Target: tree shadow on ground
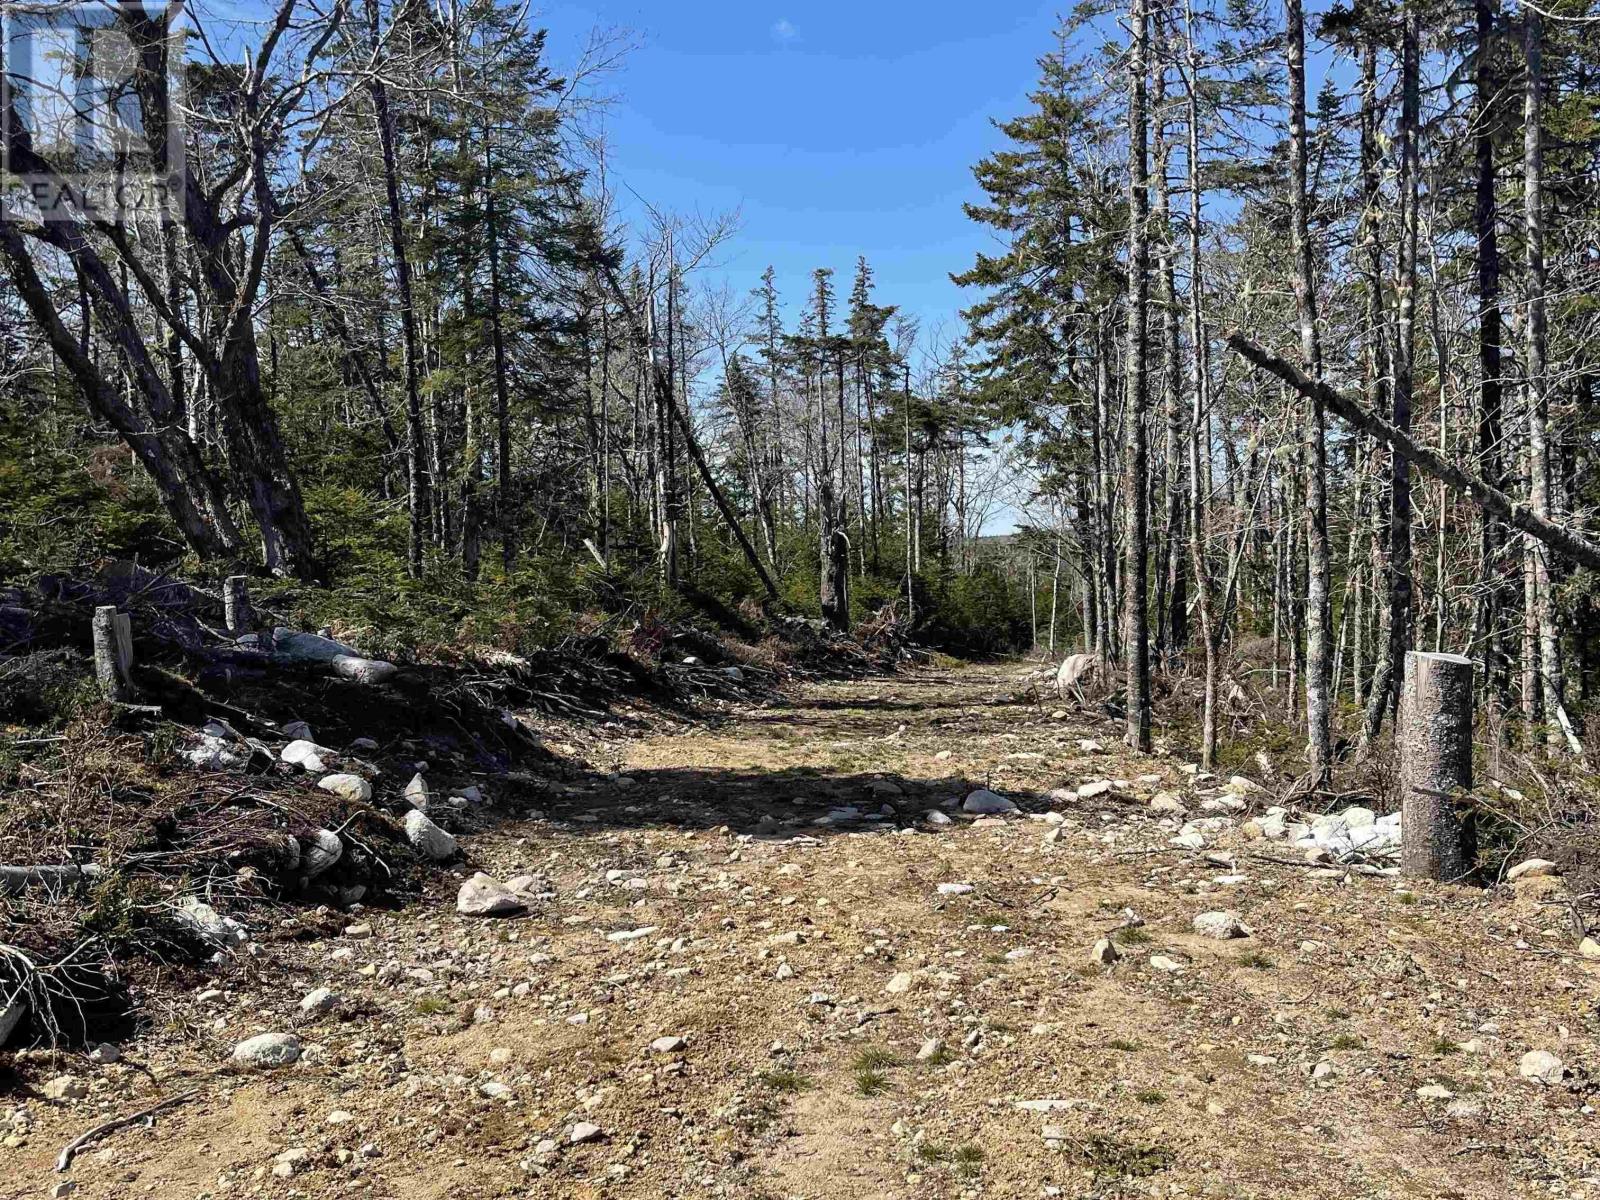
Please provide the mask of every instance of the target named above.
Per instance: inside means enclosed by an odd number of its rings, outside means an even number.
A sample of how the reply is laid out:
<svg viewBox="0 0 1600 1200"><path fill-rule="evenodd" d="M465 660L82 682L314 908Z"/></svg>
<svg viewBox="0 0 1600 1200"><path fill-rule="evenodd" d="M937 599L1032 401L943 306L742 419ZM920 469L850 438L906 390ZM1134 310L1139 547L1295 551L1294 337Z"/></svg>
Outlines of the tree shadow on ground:
<svg viewBox="0 0 1600 1200"><path fill-rule="evenodd" d="M943 823L929 818L936 811L958 824L980 818L962 811L964 798L986 785L968 777L913 778L893 773L831 773L807 766L773 770L674 767L631 771L622 777L596 773L541 796L537 806L547 817L578 832L596 828L621 829L673 828L699 830L726 827L739 833L780 840L803 835L823 837L842 833L940 828ZM1023 814L1047 812L1056 807L1045 794L1019 790L1004 793Z"/></svg>

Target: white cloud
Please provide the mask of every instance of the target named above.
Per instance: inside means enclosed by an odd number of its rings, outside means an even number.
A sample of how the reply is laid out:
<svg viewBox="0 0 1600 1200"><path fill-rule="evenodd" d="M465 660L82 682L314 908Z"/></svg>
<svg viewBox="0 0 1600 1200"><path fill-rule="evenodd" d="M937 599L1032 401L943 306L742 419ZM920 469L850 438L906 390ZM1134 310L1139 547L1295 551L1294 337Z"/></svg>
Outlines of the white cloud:
<svg viewBox="0 0 1600 1200"><path fill-rule="evenodd" d="M790 42L799 38L799 30L788 18L780 18L771 26L771 34L778 42Z"/></svg>

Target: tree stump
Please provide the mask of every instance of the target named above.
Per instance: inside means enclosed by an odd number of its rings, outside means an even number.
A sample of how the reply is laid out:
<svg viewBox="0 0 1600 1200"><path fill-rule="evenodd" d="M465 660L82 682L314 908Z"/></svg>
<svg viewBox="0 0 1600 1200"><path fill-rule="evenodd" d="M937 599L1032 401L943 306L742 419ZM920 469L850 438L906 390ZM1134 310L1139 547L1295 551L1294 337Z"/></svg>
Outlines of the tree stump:
<svg viewBox="0 0 1600 1200"><path fill-rule="evenodd" d="M133 662L130 619L112 606L98 606L95 611L92 623L93 651L96 676L102 693L107 700L125 702L132 696L131 670Z"/></svg>
<svg viewBox="0 0 1600 1200"><path fill-rule="evenodd" d="M253 631L255 626L255 615L249 598L246 575L228 576L224 584L225 622L229 633L236 637Z"/></svg>
<svg viewBox="0 0 1600 1200"><path fill-rule="evenodd" d="M1456 655L1410 651L1406 656L1397 730L1402 815L1402 871L1404 875L1439 880L1459 880L1471 873L1475 864L1475 825L1467 798L1472 786L1474 663L1468 658Z"/></svg>

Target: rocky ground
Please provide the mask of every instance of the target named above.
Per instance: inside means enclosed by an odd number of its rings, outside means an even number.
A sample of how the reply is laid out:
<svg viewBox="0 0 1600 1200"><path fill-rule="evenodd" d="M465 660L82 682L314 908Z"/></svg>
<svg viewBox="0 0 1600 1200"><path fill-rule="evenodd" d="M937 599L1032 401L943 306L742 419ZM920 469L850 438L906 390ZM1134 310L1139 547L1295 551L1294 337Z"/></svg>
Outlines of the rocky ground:
<svg viewBox="0 0 1600 1200"><path fill-rule="evenodd" d="M17 1054L0 1103L1 1197L802 1197L1133 1196L1501 1197L1600 1195L1592 1090L1598 964L1575 946L1562 881L1539 866L1494 891L1412 885L1380 870L1336 861L1385 849L1364 817L1298 830L1265 789L1199 774L1179 756L1128 757L1108 721L1015 700L1017 669L990 666L807 688L719 722L627 738L619 725L572 746L595 770L577 783L552 785L542 810L463 839L464 862L407 909L283 914L191 990L144 997L149 1029L117 1052ZM79 1134L166 1101L171 1107L95 1138L58 1174L56 1156ZM458 901L509 915L462 916Z"/></svg>

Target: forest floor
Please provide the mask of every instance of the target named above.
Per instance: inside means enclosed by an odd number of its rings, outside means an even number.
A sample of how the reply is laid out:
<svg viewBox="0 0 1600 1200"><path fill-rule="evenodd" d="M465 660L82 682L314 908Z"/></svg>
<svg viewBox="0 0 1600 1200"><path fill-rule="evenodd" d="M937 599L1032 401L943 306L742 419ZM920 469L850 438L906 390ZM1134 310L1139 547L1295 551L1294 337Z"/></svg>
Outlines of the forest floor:
<svg viewBox="0 0 1600 1200"><path fill-rule="evenodd" d="M436 877L421 905L344 914L282 914L281 935L215 965L208 987L146 1000L155 1020L115 1065L39 1050L18 1056L0 1119L10 1118L0 1197L40 1197L70 1180L78 1197L653 1197L848 1198L994 1196L1475 1197L1600 1195L1600 1127L1585 1066L1596 1061L1599 965L1573 953L1557 879L1492 890L1407 885L1394 877L1307 866L1292 849L1225 831L1199 852L1169 845L1180 821L1147 806L1164 789L1193 807L1218 786L1170 756L1130 757L1107 719L1017 699L1017 666L967 666L850 683L814 683L724 717L626 737L603 726L567 749L593 771L551 791L544 811L466 839L466 866ZM541 874L553 894L520 919L473 920L456 914L456 888L474 871ZM232 1065L233 1045L260 1032L295 1032L305 1047L298 1064L269 1072ZM112 1130L57 1175L56 1153L92 1125L193 1091L147 1125ZM1009 795L1021 815L972 819L958 803L976 785ZM1238 912L1250 936L1211 941L1192 930L1195 915L1220 908ZM1518 1073L1525 1051L1552 1050L1568 1070L1550 1086ZM86 1087L81 1099L46 1100L44 1083L65 1073ZM1091 962L1091 947L1108 936L1121 946L1112 966ZM330 1011L306 1016L301 998L331 988Z"/></svg>

